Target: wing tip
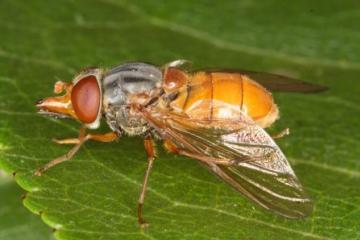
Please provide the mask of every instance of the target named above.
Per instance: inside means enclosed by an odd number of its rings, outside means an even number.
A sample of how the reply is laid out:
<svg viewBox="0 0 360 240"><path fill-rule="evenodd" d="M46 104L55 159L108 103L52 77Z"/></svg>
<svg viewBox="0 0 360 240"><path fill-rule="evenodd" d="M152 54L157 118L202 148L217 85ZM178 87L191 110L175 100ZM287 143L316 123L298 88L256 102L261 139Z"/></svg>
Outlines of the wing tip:
<svg viewBox="0 0 360 240"><path fill-rule="evenodd" d="M272 210L279 215L280 215L289 219L298 220L306 219L307 218L311 216L314 210L314 205L312 200L310 199L304 199L304 201L297 203L300 204L290 210L289 208L290 211L286 213L283 211L278 211L271 209ZM300 205L301 203L301 207Z"/></svg>
<svg viewBox="0 0 360 240"><path fill-rule="evenodd" d="M305 83L310 87L303 92L306 93L319 93L324 92L330 89L329 88L329 87L317 84L313 84Z"/></svg>

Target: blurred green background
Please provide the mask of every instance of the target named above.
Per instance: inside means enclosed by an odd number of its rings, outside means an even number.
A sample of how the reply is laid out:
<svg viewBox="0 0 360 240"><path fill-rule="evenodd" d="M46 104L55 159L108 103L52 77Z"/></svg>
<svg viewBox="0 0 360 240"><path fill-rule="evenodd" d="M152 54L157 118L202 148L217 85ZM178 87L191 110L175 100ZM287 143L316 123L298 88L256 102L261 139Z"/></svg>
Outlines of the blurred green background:
<svg viewBox="0 0 360 240"><path fill-rule="evenodd" d="M282 1L278 0L260 1L189 1L63 0L55 1L33 0L0 0L0 167L8 173L0 176L0 240L17 239L147 239L360 239L360 134L359 121L360 85L359 81L360 67L360 3L356 1ZM302 183L315 201L315 211L309 219L294 221L281 218L256 207L198 165L195 161L165 153L159 144L159 157L151 177L144 213L151 224L145 231L138 228L136 220L136 203L146 164L141 138L123 138L117 144L88 143L74 159L51 170L39 179L32 174L35 168L66 152L68 147L52 145L51 138L62 138L76 135L78 126L75 122L46 119L36 114L33 103L40 98L52 94L53 83L60 79L69 81L80 69L88 66L111 67L127 61L145 61L160 65L179 58L191 60L196 68L235 68L279 73L328 86L330 90L323 94L311 95L276 93L275 97L281 112L281 118L269 132L275 132L289 126L292 134L279 142ZM21 205L21 195L28 191L23 202L27 209ZM15 177L9 177L13 171L17 173Z"/></svg>

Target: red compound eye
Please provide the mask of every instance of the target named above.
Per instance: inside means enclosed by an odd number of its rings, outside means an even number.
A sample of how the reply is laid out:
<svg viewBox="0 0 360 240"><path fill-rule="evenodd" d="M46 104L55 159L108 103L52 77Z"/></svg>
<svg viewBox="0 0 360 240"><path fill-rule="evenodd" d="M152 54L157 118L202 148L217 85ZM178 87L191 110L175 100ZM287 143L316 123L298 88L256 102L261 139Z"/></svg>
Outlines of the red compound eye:
<svg viewBox="0 0 360 240"><path fill-rule="evenodd" d="M98 113L100 105L100 88L98 84L97 80L94 75L90 75L78 81L72 90L71 97L72 105L75 112L80 121L87 123L91 123L96 120Z"/></svg>

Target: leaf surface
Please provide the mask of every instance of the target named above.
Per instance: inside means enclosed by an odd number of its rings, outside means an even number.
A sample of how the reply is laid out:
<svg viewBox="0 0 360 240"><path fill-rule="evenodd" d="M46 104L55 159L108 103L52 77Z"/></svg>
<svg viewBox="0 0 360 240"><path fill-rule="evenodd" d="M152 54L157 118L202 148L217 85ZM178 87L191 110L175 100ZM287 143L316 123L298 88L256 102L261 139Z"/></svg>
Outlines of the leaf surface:
<svg viewBox="0 0 360 240"><path fill-rule="evenodd" d="M11 178L7 176L0 170L0 240L22 240L26 237L27 240L47 240L54 239L52 235L52 231L36 216L30 213L23 207L21 202L21 198L25 196L19 186L11 180Z"/></svg>
<svg viewBox="0 0 360 240"><path fill-rule="evenodd" d="M0 167L9 172L16 172L16 182L29 193L24 203L27 208L36 213L50 226L58 230L54 233L58 239L312 239L360 239L360 137L359 120L360 86L358 77L360 73L360 56L358 24L360 17L357 1L330 3L326 1L296 1L290 4L279 0L273 0L262 3L255 1L221 1L211 4L205 1L128 1L103 0L18 1L3 0L0 5ZM286 127L291 129L292 135L278 141L291 163L298 177L315 201L315 211L310 218L297 221L281 218L256 207L215 177L193 160L165 153L158 143L159 155L152 172L143 215L152 224L145 231L138 228L136 215L136 204L146 166L146 159L141 137L125 137L111 144L88 142L74 159L50 170L40 178L33 175L35 169L67 151L69 147L52 144L51 138L76 137L79 126L76 122L45 118L37 114L33 104L37 99L51 95L54 82L59 79L69 80L82 68L89 66L111 67L123 62L137 60L161 64L180 58L192 60L195 68L237 68L286 74L300 79L328 86L330 90L323 94L309 95L278 93L275 97L281 112L281 118L269 132L275 133ZM108 131L104 123L101 131Z"/></svg>

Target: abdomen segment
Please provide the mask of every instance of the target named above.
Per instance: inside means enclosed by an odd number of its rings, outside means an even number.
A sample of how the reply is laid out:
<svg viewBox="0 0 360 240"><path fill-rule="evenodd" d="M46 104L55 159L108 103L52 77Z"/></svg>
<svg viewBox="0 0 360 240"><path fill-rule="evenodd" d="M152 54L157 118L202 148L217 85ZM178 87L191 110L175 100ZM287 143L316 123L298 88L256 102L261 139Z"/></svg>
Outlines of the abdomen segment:
<svg viewBox="0 0 360 240"><path fill-rule="evenodd" d="M249 78L245 75L238 73L216 72L198 72L188 78L187 86L180 92L178 96L170 105L175 111L180 111L185 113L193 119L204 120L236 120L240 118L240 111L244 112L249 116L257 123L264 128L269 126L278 118L278 110L273 100L271 93L259 84Z"/></svg>

